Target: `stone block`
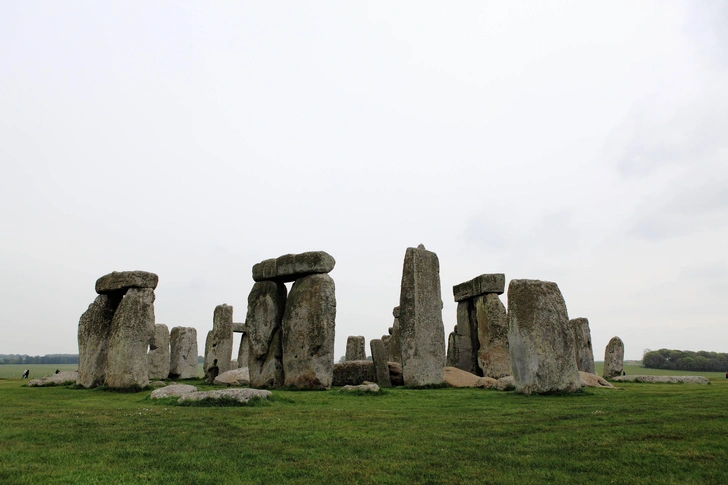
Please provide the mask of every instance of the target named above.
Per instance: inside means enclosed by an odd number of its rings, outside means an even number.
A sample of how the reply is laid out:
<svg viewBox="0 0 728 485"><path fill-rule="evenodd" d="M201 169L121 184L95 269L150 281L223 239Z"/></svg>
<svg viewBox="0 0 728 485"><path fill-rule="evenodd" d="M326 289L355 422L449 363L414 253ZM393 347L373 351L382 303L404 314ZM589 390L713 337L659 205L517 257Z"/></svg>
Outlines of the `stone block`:
<svg viewBox="0 0 728 485"><path fill-rule="evenodd" d="M489 293L503 294L505 287L505 274L483 274L469 281L453 286L454 301L459 302L481 295Z"/></svg>

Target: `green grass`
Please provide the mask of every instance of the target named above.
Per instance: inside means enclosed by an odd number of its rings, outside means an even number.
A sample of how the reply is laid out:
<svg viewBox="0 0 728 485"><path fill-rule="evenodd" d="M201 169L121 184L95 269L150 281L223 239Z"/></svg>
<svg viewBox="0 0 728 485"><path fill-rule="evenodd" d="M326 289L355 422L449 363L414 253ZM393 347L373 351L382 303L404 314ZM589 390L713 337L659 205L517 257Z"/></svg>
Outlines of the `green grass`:
<svg viewBox="0 0 728 485"><path fill-rule="evenodd" d="M70 371L77 370L78 366L77 364L0 364L0 379L15 378L20 378L25 369L30 369L30 374L29 379L35 379L40 378L46 375L52 375L55 371L57 369L61 371ZM202 377L204 373L202 364L198 364L198 376Z"/></svg>
<svg viewBox="0 0 728 485"><path fill-rule="evenodd" d="M130 483L211 484L224 483L513 483L726 484L728 478L728 383L724 377L707 386L682 384L620 384L620 390L593 389L573 396L526 396L481 389L391 389L382 395L352 395L334 390L322 392L273 391L274 400L266 406L222 407L185 407L149 400L149 391L127 394L61 387L27 389L19 379L0 380L0 484L59 483L63 484Z"/></svg>
<svg viewBox="0 0 728 485"><path fill-rule="evenodd" d="M724 372L700 372L661 369L644 368L639 361L625 361L623 368L627 375L654 375L677 376L703 376L709 379L721 379L726 380ZM595 368L597 375L602 375L603 366L603 362L595 362Z"/></svg>

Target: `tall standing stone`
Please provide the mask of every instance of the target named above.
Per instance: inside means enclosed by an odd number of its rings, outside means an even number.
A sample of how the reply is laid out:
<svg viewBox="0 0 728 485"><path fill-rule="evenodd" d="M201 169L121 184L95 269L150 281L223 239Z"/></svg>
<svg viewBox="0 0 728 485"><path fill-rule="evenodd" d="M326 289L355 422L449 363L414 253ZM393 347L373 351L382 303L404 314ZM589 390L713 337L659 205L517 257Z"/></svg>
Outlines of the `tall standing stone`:
<svg viewBox="0 0 728 485"><path fill-rule="evenodd" d="M479 347L478 338L478 324L472 302L472 300L458 301L457 310L457 324L455 328L455 338L457 350L457 356L454 367L475 375L480 375L481 371L478 365L478 351Z"/></svg>
<svg viewBox="0 0 728 485"><path fill-rule="evenodd" d="M584 318L576 318L569 321L574 332L575 338L575 354L578 370L584 372L595 374L595 369L592 344L588 319Z"/></svg>
<svg viewBox="0 0 728 485"><path fill-rule="evenodd" d="M457 368L458 363L460 359L459 354L459 338L457 334L457 324L455 330L449 334L448 338L448 342L446 356L446 367L453 367Z"/></svg>
<svg viewBox="0 0 728 485"><path fill-rule="evenodd" d="M154 290L150 288L130 288L126 292L115 313L111 323L105 381L110 388L122 388L145 387L149 384L147 353L149 346L153 339L155 319L154 312Z"/></svg>
<svg viewBox="0 0 728 485"><path fill-rule="evenodd" d="M284 382L282 355L282 321L286 304L287 290L284 284L271 281L261 281L254 284L248 297L248 306L246 319L247 333L249 340L249 350L248 363L251 387L277 388L282 386Z"/></svg>
<svg viewBox="0 0 728 485"><path fill-rule="evenodd" d="M148 354L148 376L149 380L163 380L168 377L170 366L170 334L167 326L163 324L156 324L154 327L154 336Z"/></svg>
<svg viewBox="0 0 728 485"><path fill-rule="evenodd" d="M169 377L175 379L190 379L198 377L198 352L197 333L195 328L191 327L174 327L171 332L170 347L170 364Z"/></svg>
<svg viewBox="0 0 728 485"><path fill-rule="evenodd" d="M347 339L345 361L366 360L365 343L365 337L361 336L349 336Z"/></svg>
<svg viewBox="0 0 728 485"><path fill-rule="evenodd" d="M389 346L389 362L396 362L401 364L402 359L401 358L402 353L401 350L401 329L399 319L400 312L399 307L395 307L393 311L394 321L392 327L391 338Z"/></svg>
<svg viewBox="0 0 728 485"><path fill-rule="evenodd" d="M477 362L483 376L497 379L511 374L511 366L508 337L508 319L506 309L496 292L474 297L470 300L477 324L477 334L479 345L477 353Z"/></svg>
<svg viewBox="0 0 728 485"><path fill-rule="evenodd" d="M231 364L233 341L233 307L227 304L217 305L214 311L213 318L213 329L208 332L205 348L204 366L203 367L205 380L212 384L216 376L230 370Z"/></svg>
<svg viewBox="0 0 728 485"><path fill-rule="evenodd" d="M516 391L523 394L557 392L572 392L581 389L580 378L575 360L574 335L570 327L566 304L556 283L533 280L512 280L508 286L509 351Z"/></svg>
<svg viewBox="0 0 728 485"><path fill-rule="evenodd" d="M336 309L335 286L333 279L327 274L313 274L296 280L291 289L286 305L282 324L283 330L283 361L285 385L301 389L330 389L333 377L335 324Z"/></svg>
<svg viewBox="0 0 728 485"><path fill-rule="evenodd" d="M77 384L87 388L95 387L104 384L108 350L108 342L111 329L111 323L115 312L122 299L122 295L110 295L102 294L97 297L80 319L78 329L79 361Z"/></svg>
<svg viewBox="0 0 728 485"><path fill-rule="evenodd" d="M237 362L238 368L249 367L249 356L250 342L249 333L246 331L242 333L241 338L238 354Z"/></svg>
<svg viewBox="0 0 728 485"><path fill-rule="evenodd" d="M388 362L385 350L382 341L378 339L374 339L370 341L370 348L377 378L377 384L381 387L391 387L391 382L390 378Z"/></svg>
<svg viewBox="0 0 728 485"><path fill-rule="evenodd" d="M609 342L605 349L605 353L603 371L603 378L608 379L621 375L623 371L624 353L624 343L619 337L615 336Z"/></svg>
<svg viewBox="0 0 728 485"><path fill-rule="evenodd" d="M443 367L445 363L445 337L442 316L442 306L439 270L439 261L436 254L425 249L422 244L416 248L407 248L403 268L400 298L400 322L403 377L405 386L421 386L442 384L444 380Z"/></svg>

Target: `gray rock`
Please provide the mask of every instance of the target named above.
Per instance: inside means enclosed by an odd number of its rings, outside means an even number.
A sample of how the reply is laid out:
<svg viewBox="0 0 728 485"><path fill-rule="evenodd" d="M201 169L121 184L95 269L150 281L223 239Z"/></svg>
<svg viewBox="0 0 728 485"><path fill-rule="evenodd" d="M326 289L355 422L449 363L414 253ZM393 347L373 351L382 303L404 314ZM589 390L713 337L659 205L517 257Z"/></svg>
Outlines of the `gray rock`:
<svg viewBox="0 0 728 485"><path fill-rule="evenodd" d="M455 331L454 331L449 334L448 339L447 351L446 356L446 367L456 367L460 359L459 354L459 344L460 340L458 336Z"/></svg>
<svg viewBox="0 0 728 485"><path fill-rule="evenodd" d="M515 389L515 378L511 375L509 376L505 376L498 379L494 388L501 391L509 391Z"/></svg>
<svg viewBox="0 0 728 485"><path fill-rule="evenodd" d="M616 376L610 379L615 382L628 382L651 383L684 383L701 384L705 385L710 384L710 380L702 376L666 376L644 375L631 375L627 376Z"/></svg>
<svg viewBox="0 0 728 485"><path fill-rule="evenodd" d="M79 363L77 381L78 385L88 388L100 386L104 383L108 350L108 342L111 330L111 324L114 314L122 299L122 295L99 295L80 318L78 329Z"/></svg>
<svg viewBox="0 0 728 485"><path fill-rule="evenodd" d="M208 332L206 341L204 363L203 368L205 382L212 383L217 375L229 371L231 362L233 342L233 332L232 328L233 320L233 307L227 304L217 305L214 311L213 318L213 326L212 330Z"/></svg>
<svg viewBox="0 0 728 485"><path fill-rule="evenodd" d="M499 294L503 294L505 287L505 274L483 274L469 281L453 286L454 301L459 302L481 295L490 293Z"/></svg>
<svg viewBox="0 0 728 485"><path fill-rule="evenodd" d="M299 278L313 274L326 274L333 270L335 263L335 259L330 255L323 251L315 251L296 254L287 254L274 259L265 260L253 266L253 278L256 282L268 280L276 281L281 283L294 281Z"/></svg>
<svg viewBox="0 0 728 485"><path fill-rule="evenodd" d="M482 377L454 367L446 366L444 369L445 381L450 387L490 388L495 387L497 383L496 379L488 377Z"/></svg>
<svg viewBox="0 0 728 485"><path fill-rule="evenodd" d="M249 349L248 364L250 376L251 387L276 388L283 386L284 381L282 355L282 321L286 304L287 290L284 284L270 281L255 282L248 297L248 306L246 320Z"/></svg>
<svg viewBox="0 0 728 485"><path fill-rule="evenodd" d="M345 359L346 361L361 360L366 360L365 343L365 337L361 336L349 336L347 339Z"/></svg>
<svg viewBox="0 0 728 485"><path fill-rule="evenodd" d="M570 326L565 302L556 283L533 280L511 280L508 290L509 344L510 359L517 392L524 394L558 392L573 392L582 388L575 359L574 334Z"/></svg>
<svg viewBox="0 0 728 485"><path fill-rule="evenodd" d="M123 293L130 288L143 288L156 289L158 282L158 276L153 273L142 271L126 271L122 272L113 272L99 278L96 282L96 292L99 294L105 294L119 292Z"/></svg>
<svg viewBox="0 0 728 485"><path fill-rule="evenodd" d="M399 319L395 316L394 322L392 328L391 338L389 344L389 362L396 362L401 364L402 359L401 344L401 329Z"/></svg>
<svg viewBox="0 0 728 485"><path fill-rule="evenodd" d="M359 385L366 381L376 382L376 373L373 361L362 360L350 361L336 363L333 368L333 377L332 386Z"/></svg>
<svg viewBox="0 0 728 485"><path fill-rule="evenodd" d="M595 374L595 369L592 344L588 319L584 318L576 318L569 321L574 332L575 340L576 359L578 370L592 374Z"/></svg>
<svg viewBox="0 0 728 485"><path fill-rule="evenodd" d="M477 324L478 345L477 356L477 362L483 376L490 377L497 379L511 374L511 365L508 338L508 318L506 309L497 294L491 293L484 295L478 296L470 300L471 304L471 311L474 311Z"/></svg>
<svg viewBox="0 0 728 485"><path fill-rule="evenodd" d="M391 335L382 335L381 339L384 349L386 360L387 361L391 360L390 359L390 353Z"/></svg>
<svg viewBox="0 0 728 485"><path fill-rule="evenodd" d="M150 381L149 386L152 387L157 388L166 387L167 385L164 381L158 380L156 381Z"/></svg>
<svg viewBox="0 0 728 485"><path fill-rule="evenodd" d="M393 386L403 386L404 384L402 367L401 363L395 362L388 362L390 381Z"/></svg>
<svg viewBox="0 0 728 485"><path fill-rule="evenodd" d="M232 328L234 333L244 333L246 332L246 328L245 323L237 322L233 322L232 324Z"/></svg>
<svg viewBox="0 0 728 485"><path fill-rule="evenodd" d="M393 308L393 315L395 319L398 319L400 316L400 307L398 306Z"/></svg>
<svg viewBox="0 0 728 485"><path fill-rule="evenodd" d="M386 355L382 341L379 339L372 339L370 342L370 346L372 358L374 365L377 378L376 381L380 387L391 387L391 384L388 365Z"/></svg>
<svg viewBox="0 0 728 485"><path fill-rule="evenodd" d="M154 399L158 399L172 397L180 397L186 394L198 391L197 387L191 385L179 384L173 384L163 388L157 389L151 392L150 398Z"/></svg>
<svg viewBox="0 0 728 485"><path fill-rule="evenodd" d="M148 374L149 380L162 380L168 377L170 366L170 334L167 326L163 324L156 324L154 327L154 336L147 356L148 360Z"/></svg>
<svg viewBox="0 0 728 485"><path fill-rule="evenodd" d="M603 369L603 377L606 379L611 379L622 374L623 370L624 352L624 346L623 342L619 337L615 336L609 342L605 349L605 353Z"/></svg>
<svg viewBox="0 0 728 485"><path fill-rule="evenodd" d="M402 363L405 386L421 386L442 384L444 380L443 367L445 363L445 337L442 316L442 306L438 259L436 254L427 250L421 245L417 248L407 248L403 268L400 299L400 322Z"/></svg>
<svg viewBox="0 0 728 485"><path fill-rule="evenodd" d="M358 391L365 392L380 392L380 387L375 383L367 382L360 385L347 385L342 387L338 392L354 392Z"/></svg>
<svg viewBox="0 0 728 485"><path fill-rule="evenodd" d="M27 382L27 386L32 387L38 387L62 385L73 384L77 382L78 376L78 371L65 371L38 379L31 380Z"/></svg>
<svg viewBox="0 0 728 485"><path fill-rule="evenodd" d="M326 274L314 274L297 279L291 289L286 306L282 324L283 330L283 361L285 385L301 389L327 389L331 387L333 376L335 326L336 309L335 286L333 279Z"/></svg>
<svg viewBox="0 0 728 485"><path fill-rule="evenodd" d="M150 344L153 340L155 320L154 311L154 290L150 288L129 288L117 309L111 322L105 378L105 382L108 387L113 388L145 387L149 384L147 353Z"/></svg>
<svg viewBox="0 0 728 485"><path fill-rule="evenodd" d="M217 376L214 380L214 385L241 386L250 384L248 367L238 368L227 371Z"/></svg>
<svg viewBox="0 0 728 485"><path fill-rule="evenodd" d="M198 354L197 333L195 328L191 327L174 327L171 331L170 350L171 348L169 377L173 379L192 379L198 377Z"/></svg>
<svg viewBox="0 0 728 485"><path fill-rule="evenodd" d="M479 347L478 334L478 323L472 300L466 300L458 303L457 308L457 325L455 326L454 341L457 351L453 353L454 363L452 366L471 374L477 375L481 373L480 367L478 365L478 351Z"/></svg>
<svg viewBox="0 0 728 485"><path fill-rule="evenodd" d="M582 372L584 371L579 371L580 378L582 387L599 387L614 388L614 386L604 379L592 373Z"/></svg>
<svg viewBox="0 0 728 485"><path fill-rule="evenodd" d="M238 357L236 363L236 367L241 368L249 368L249 360L250 344L250 340L248 332L244 332L241 336L240 344L238 353Z"/></svg>
<svg viewBox="0 0 728 485"><path fill-rule="evenodd" d="M235 389L228 389L208 391L199 391L185 394L181 396L178 402L191 401L199 401L207 399L233 399L242 403L246 403L251 399L255 397L263 399L267 399L271 396L271 392L267 390L253 389L249 388L241 389L237 388Z"/></svg>

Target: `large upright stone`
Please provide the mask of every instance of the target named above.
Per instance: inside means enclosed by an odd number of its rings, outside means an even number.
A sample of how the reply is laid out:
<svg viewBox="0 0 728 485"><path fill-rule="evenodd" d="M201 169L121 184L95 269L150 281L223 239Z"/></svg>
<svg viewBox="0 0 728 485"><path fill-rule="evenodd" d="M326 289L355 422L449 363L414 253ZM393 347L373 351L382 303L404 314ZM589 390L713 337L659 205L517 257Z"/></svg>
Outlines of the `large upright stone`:
<svg viewBox="0 0 728 485"><path fill-rule="evenodd" d="M478 323L471 300L466 300L458 302L457 309L457 324L455 328L455 343L457 350L453 366L459 369L475 375L480 375L481 373L478 363L478 351L479 347L478 338Z"/></svg>
<svg viewBox="0 0 728 485"><path fill-rule="evenodd" d="M233 307L227 304L217 305L214 311L213 318L213 328L207 335L203 368L205 380L209 383L213 383L215 378L219 374L226 372L230 370L231 364L233 341Z"/></svg>
<svg viewBox="0 0 728 485"><path fill-rule="evenodd" d="M248 363L251 387L277 388L282 386L284 382L282 355L282 321L286 304L287 290L284 284L271 281L262 281L254 284L248 297L248 306L246 319L247 333L249 340L249 348Z"/></svg>
<svg viewBox="0 0 728 485"><path fill-rule="evenodd" d="M459 340L456 329L448 335L448 339L446 355L446 367L456 367L459 360Z"/></svg>
<svg viewBox="0 0 728 485"><path fill-rule="evenodd" d="M77 384L87 388L96 387L104 383L107 358L109 337L114 313L122 299L122 295L99 295L80 318L78 329L79 361Z"/></svg>
<svg viewBox="0 0 728 485"><path fill-rule="evenodd" d="M349 336L347 339L345 361L362 360L366 360L365 343L365 337L361 336Z"/></svg>
<svg viewBox="0 0 728 485"><path fill-rule="evenodd" d="M533 280L512 280L508 287L509 348L511 365L515 382L516 392L524 394L558 392L572 392L581 389L580 378L575 360L574 335L570 327L566 304L556 283Z"/></svg>
<svg viewBox="0 0 728 485"><path fill-rule="evenodd" d="M460 302L481 295L490 293L499 294L504 293L505 285L505 274L483 274L471 280L454 286L453 291L455 301Z"/></svg>
<svg viewBox="0 0 728 485"><path fill-rule="evenodd" d="M283 330L283 361L285 385L303 389L327 389L331 386L333 375L336 304L334 280L326 274L314 274L296 280L291 289L286 306L282 324Z"/></svg>
<svg viewBox="0 0 728 485"><path fill-rule="evenodd" d="M623 371L624 353L624 343L619 337L615 336L609 342L605 349L605 353L603 371L603 378L608 379L621 375Z"/></svg>
<svg viewBox="0 0 728 485"><path fill-rule="evenodd" d="M163 324L156 324L154 327L154 336L147 356L148 360L148 376L149 380L163 380L168 377L170 366L170 334L167 326Z"/></svg>
<svg viewBox="0 0 728 485"><path fill-rule="evenodd" d="M370 342L370 348L377 378L377 382L380 387L391 387L391 383L388 364L387 357L382 341L378 339L372 339Z"/></svg>
<svg viewBox="0 0 728 485"><path fill-rule="evenodd" d="M154 290L150 288L129 288L115 312L111 323L105 381L110 388L122 388L145 387L149 384L147 353L150 344L153 340L155 320L154 311Z"/></svg>
<svg viewBox="0 0 728 485"><path fill-rule="evenodd" d="M511 374L511 366L508 337L508 319L506 310L497 293L491 293L475 297L470 300L477 324L477 336L478 340L477 363L483 376L497 379Z"/></svg>
<svg viewBox="0 0 728 485"><path fill-rule="evenodd" d="M158 282L158 276L152 272L136 271L113 272L99 278L96 282L96 293L103 294L119 292L124 292L128 289L133 288L145 288L156 289Z"/></svg>
<svg viewBox="0 0 728 485"><path fill-rule="evenodd" d="M237 362L238 368L248 367L250 343L250 340L248 332L243 332L241 336L240 346L239 346Z"/></svg>
<svg viewBox="0 0 728 485"><path fill-rule="evenodd" d="M330 272L335 266L335 259L330 255L323 251L315 251L296 254L287 254L274 259L265 260L253 266L253 278L256 282L268 280L280 282L289 282L308 275L315 274L325 274Z"/></svg>
<svg viewBox="0 0 728 485"><path fill-rule="evenodd" d="M198 352L197 333L195 328L191 327L175 327L171 330L170 349L170 364L169 377L175 379L190 379L198 377Z"/></svg>
<svg viewBox="0 0 728 485"><path fill-rule="evenodd" d="M438 385L444 383L445 345L445 337L442 316L442 306L439 270L439 261L436 254L425 249L422 244L416 248L407 248L404 260L400 299L400 322L403 377L405 386L417 386Z"/></svg>
<svg viewBox="0 0 728 485"><path fill-rule="evenodd" d="M402 360L401 355L402 355L401 348L401 329L399 319L399 307L395 307L394 316L394 321L392 327L391 337L389 345L389 362L396 362L401 364Z"/></svg>
<svg viewBox="0 0 728 485"><path fill-rule="evenodd" d="M575 339L575 354L578 370L586 373L595 374L595 369L592 344L589 323L587 318L576 318L569 321L574 333Z"/></svg>

